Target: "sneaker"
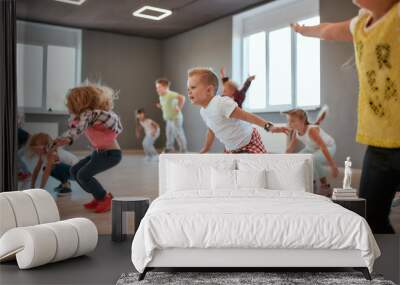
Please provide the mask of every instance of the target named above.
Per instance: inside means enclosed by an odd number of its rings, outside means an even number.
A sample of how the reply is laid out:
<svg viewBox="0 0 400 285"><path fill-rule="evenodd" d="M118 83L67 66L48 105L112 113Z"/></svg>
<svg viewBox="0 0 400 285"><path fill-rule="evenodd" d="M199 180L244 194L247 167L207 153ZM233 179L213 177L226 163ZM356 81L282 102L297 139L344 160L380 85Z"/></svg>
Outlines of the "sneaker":
<svg viewBox="0 0 400 285"><path fill-rule="evenodd" d="M67 187L63 187L58 191L57 195L59 196L63 196L71 194L72 192L71 188Z"/></svg>
<svg viewBox="0 0 400 285"><path fill-rule="evenodd" d="M31 173L27 172L26 173L24 172L19 172L17 175L19 181L24 181L30 178L31 177Z"/></svg>
<svg viewBox="0 0 400 285"><path fill-rule="evenodd" d="M98 204L98 200L97 200L94 198L93 200L83 205L86 209L91 209L89 210L95 209L96 209L96 208Z"/></svg>
<svg viewBox="0 0 400 285"><path fill-rule="evenodd" d="M107 193L104 199L99 201L98 202L97 207L96 205L95 212L97 213L101 213L105 212L110 211L113 197L111 193Z"/></svg>
<svg viewBox="0 0 400 285"><path fill-rule="evenodd" d="M63 188L63 184L61 182L58 186L53 189L53 191L58 192Z"/></svg>

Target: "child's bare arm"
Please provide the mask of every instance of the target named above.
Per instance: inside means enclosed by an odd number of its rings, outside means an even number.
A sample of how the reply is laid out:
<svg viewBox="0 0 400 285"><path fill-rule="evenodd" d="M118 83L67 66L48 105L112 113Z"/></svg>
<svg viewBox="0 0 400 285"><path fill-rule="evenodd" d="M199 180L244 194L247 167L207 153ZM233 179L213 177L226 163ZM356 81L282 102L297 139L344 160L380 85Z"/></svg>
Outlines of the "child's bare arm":
<svg viewBox="0 0 400 285"><path fill-rule="evenodd" d="M182 110L185 103L185 97L182 95L178 95L177 100L178 98L178 106L180 110Z"/></svg>
<svg viewBox="0 0 400 285"><path fill-rule="evenodd" d="M320 136L319 134L319 130L316 128L311 128L309 132L309 135L312 140L319 146L323 154L327 160L332 170L332 173L333 177L337 177L338 173L338 169L337 168L336 163L330 154L324 142Z"/></svg>
<svg viewBox="0 0 400 285"><path fill-rule="evenodd" d="M307 26L296 24L292 24L291 26L294 31L304 36L309 37L314 37L319 38L323 40L342 41L352 41L353 39L352 35L350 31L350 24L351 20L335 23L322 23L318 25L314 26Z"/></svg>
<svg viewBox="0 0 400 285"><path fill-rule="evenodd" d="M56 160L56 156L53 154L48 154L47 158L47 162L48 162L44 171L42 177L40 185L40 188L43 189L46 185L55 161Z"/></svg>
<svg viewBox="0 0 400 285"><path fill-rule="evenodd" d="M42 159L39 157L32 174L31 187L31 188L35 188L36 182L37 177L40 171L42 164Z"/></svg>
<svg viewBox="0 0 400 285"><path fill-rule="evenodd" d="M215 134L211 131L213 130L208 129L207 133L206 140L204 147L201 149L200 153L207 153L209 151L213 144L215 138Z"/></svg>
<svg viewBox="0 0 400 285"><path fill-rule="evenodd" d="M154 129L155 127L156 130L160 128L159 124L152 120L151 123Z"/></svg>
<svg viewBox="0 0 400 285"><path fill-rule="evenodd" d="M254 74L253 76L249 76L246 80L242 87L239 91L242 95L243 96L245 96L247 91L249 88L251 84L251 83L255 78Z"/></svg>
<svg viewBox="0 0 400 285"><path fill-rule="evenodd" d="M234 111L231 113L230 118L232 118L242 120L252 124L257 125L263 128L265 128L266 125L271 124L272 126L272 123L265 120L260 117L242 110L241 108L237 107L236 107ZM272 127L268 130L273 133L280 133L282 132L287 134L288 133L288 129L284 127Z"/></svg>
<svg viewBox="0 0 400 285"><path fill-rule="evenodd" d="M291 138L290 142L287 148L286 153L293 153L298 141L294 132Z"/></svg>

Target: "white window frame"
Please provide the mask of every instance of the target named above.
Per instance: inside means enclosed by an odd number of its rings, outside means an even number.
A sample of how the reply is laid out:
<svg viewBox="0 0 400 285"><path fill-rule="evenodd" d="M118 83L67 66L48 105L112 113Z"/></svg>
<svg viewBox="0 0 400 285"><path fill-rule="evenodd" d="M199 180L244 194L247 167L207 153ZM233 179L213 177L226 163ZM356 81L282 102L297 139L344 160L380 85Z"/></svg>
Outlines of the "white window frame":
<svg viewBox="0 0 400 285"><path fill-rule="evenodd" d="M297 22L314 17L319 16L319 0L279 0L253 9L234 16L233 18L232 57L232 78L237 82L244 82L248 75L247 66L246 37L259 32L266 32L266 82L267 82L265 98L266 102L266 108L250 109L244 106L247 111L258 113L281 112L297 106L297 88L296 84L297 70L296 46L297 42L296 33L291 31L291 60L292 68L291 72L292 88L291 97L292 95L292 104L280 105L269 105L269 88L268 84L269 80L269 32L271 32L286 27L291 23ZM301 108L307 110L314 110L319 108L321 104L310 106L302 106Z"/></svg>

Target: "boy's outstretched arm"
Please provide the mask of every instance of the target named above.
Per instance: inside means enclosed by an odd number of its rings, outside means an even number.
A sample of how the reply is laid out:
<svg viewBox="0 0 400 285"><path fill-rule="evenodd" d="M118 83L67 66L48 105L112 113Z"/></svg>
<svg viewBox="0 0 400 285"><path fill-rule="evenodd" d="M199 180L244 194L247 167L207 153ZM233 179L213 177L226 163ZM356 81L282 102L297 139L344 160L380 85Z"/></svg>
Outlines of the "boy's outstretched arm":
<svg viewBox="0 0 400 285"><path fill-rule="evenodd" d="M272 126L272 123L265 120L260 117L242 110L241 108L237 107L236 107L234 111L231 113L230 118L232 118L242 120L259 126L263 128L265 128L266 125L271 124ZM284 127L277 127L271 126L273 127L270 127L269 131L273 133L283 133L281 132L288 134L288 128Z"/></svg>
<svg viewBox="0 0 400 285"><path fill-rule="evenodd" d="M207 153L209 151L213 144L215 137L215 135L209 128L207 132L206 141L204 146L201 150L200 153Z"/></svg>
<svg viewBox="0 0 400 285"><path fill-rule="evenodd" d="M351 20L335 23L322 23L318 25L314 26L306 26L297 24L291 24L292 29L296 32L304 36L309 37L314 37L319 38L323 40L340 41L352 41L353 37L350 30L350 26Z"/></svg>

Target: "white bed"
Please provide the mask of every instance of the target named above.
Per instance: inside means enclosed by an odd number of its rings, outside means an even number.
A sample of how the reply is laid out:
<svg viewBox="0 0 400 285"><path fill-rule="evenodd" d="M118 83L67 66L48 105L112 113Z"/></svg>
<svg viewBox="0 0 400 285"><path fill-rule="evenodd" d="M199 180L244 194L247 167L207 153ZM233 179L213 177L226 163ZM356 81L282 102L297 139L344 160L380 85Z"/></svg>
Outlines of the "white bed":
<svg viewBox="0 0 400 285"><path fill-rule="evenodd" d="M160 156L159 172L160 178L160 197L153 202L141 223L132 243L132 262L143 278L147 270L157 267L253 267L352 267L361 269L367 279L372 271L374 260L381 254L367 223L362 217L332 202L327 198L312 194L312 161L310 155L248 155L244 154L234 155L169 154Z"/></svg>

